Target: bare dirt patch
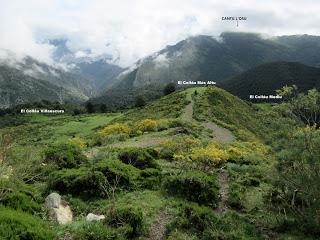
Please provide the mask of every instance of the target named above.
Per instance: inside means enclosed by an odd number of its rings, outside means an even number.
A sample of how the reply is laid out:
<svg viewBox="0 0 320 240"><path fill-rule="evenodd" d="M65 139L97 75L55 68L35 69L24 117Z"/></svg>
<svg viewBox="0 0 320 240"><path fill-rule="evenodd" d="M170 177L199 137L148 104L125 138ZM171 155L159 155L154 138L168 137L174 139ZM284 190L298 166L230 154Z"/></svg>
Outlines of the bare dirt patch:
<svg viewBox="0 0 320 240"><path fill-rule="evenodd" d="M227 175L226 171L222 169L223 170L220 170L218 177L219 187L220 187L219 191L220 197L220 201L218 206L215 210L215 212L219 214L223 214L228 208L228 204L227 204L229 193L228 175Z"/></svg>
<svg viewBox="0 0 320 240"><path fill-rule="evenodd" d="M149 238L146 239L155 240L161 240L165 239L166 227L169 221L169 218L167 214L163 211L161 212L160 212L157 218L150 228Z"/></svg>

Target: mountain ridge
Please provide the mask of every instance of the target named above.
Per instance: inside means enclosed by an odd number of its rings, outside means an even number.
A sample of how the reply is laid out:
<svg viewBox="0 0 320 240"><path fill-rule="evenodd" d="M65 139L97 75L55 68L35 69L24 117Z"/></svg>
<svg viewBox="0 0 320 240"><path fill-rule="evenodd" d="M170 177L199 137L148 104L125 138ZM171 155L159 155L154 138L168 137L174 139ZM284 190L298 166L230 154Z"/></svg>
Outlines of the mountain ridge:
<svg viewBox="0 0 320 240"><path fill-rule="evenodd" d="M219 86L239 97L246 100L249 100L249 95L266 95L275 94L275 91L286 85L296 85L301 93L313 88L320 89L320 68L305 65L298 62L287 62L281 61L279 62L273 62L260 65L226 81L220 84Z"/></svg>
<svg viewBox="0 0 320 240"><path fill-rule="evenodd" d="M46 64L38 61L28 56L21 59L18 59L15 55L10 53L10 57L6 59L1 59L0 64L0 89L1 93L0 104L0 108L9 108L16 105L44 100L63 102L82 102L87 100L95 94L94 90L92 87L93 83L89 80L75 75L61 68Z"/></svg>
<svg viewBox="0 0 320 240"><path fill-rule="evenodd" d="M284 36L268 38L264 38L258 33L226 32L217 37L205 35L194 36L181 41L174 45L169 45L165 48L145 58L138 61L130 68L123 72L114 80L114 84L103 93L100 97L92 99L95 102L104 103L114 105L118 104L112 99L117 99L117 92L141 92L142 89L148 88L153 89L157 86L160 88L157 94L162 91L165 85L171 82L176 83L180 80L191 81L214 81L220 83L252 68L256 67L261 64L277 61L295 61L307 64L311 66L318 66L320 62L320 57L315 53L320 51L320 36L301 35L293 36ZM132 102L132 98L127 102ZM312 45L314 47L311 52ZM307 44L312 44L311 47Z"/></svg>

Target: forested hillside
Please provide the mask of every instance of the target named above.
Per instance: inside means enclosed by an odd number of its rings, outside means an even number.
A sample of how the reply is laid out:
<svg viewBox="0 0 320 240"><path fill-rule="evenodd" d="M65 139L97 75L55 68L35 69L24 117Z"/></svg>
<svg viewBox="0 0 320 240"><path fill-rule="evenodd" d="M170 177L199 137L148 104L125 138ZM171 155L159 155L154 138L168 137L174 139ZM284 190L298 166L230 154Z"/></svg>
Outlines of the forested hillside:
<svg viewBox="0 0 320 240"><path fill-rule="evenodd" d="M284 86L296 85L301 92L305 92L313 88L320 89L320 69L315 67L308 66L297 62L273 62L264 64L249 70L243 73L220 84L219 85L228 91L243 99L248 100L250 95L275 95L277 90Z"/></svg>

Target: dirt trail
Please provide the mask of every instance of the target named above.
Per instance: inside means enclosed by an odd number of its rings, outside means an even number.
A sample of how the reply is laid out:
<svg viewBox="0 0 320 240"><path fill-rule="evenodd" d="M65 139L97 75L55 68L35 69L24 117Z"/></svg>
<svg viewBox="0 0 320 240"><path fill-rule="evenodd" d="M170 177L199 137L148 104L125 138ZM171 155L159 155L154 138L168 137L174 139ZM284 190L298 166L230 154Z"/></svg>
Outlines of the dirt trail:
<svg viewBox="0 0 320 240"><path fill-rule="evenodd" d="M183 111L182 118L184 119L192 122L196 122L196 121L193 117L193 107L194 103L190 95L190 98L188 94L187 98L190 102L185 108L184 113Z"/></svg>
<svg viewBox="0 0 320 240"><path fill-rule="evenodd" d="M232 142L235 138L231 131L225 128L221 127L214 123L210 122L204 122L206 123L202 123L202 126L213 131L213 140L216 141L224 143Z"/></svg>
<svg viewBox="0 0 320 240"><path fill-rule="evenodd" d="M215 210L215 212L219 214L223 214L228 208L227 201L228 201L229 191L228 176L225 170L221 169L219 173L218 178L220 190L219 191L220 197L220 201L218 206Z"/></svg>
<svg viewBox="0 0 320 240"><path fill-rule="evenodd" d="M214 141L225 143L234 141L235 137L231 131L216 124L212 122L200 122L196 121L193 117L193 112L194 102L190 94L187 95L187 100L191 101L190 102L186 107L184 113L182 114L182 118L191 122L196 122L201 124L204 128L209 129L213 131L213 133L212 137Z"/></svg>
<svg viewBox="0 0 320 240"><path fill-rule="evenodd" d="M161 240L165 239L166 227L169 221L168 215L164 212L160 212L155 222L151 225L150 230L149 237L146 239L153 240Z"/></svg>
<svg viewBox="0 0 320 240"><path fill-rule="evenodd" d="M228 208L228 204L227 203L229 194L229 190L228 177L227 173L224 169L220 169L218 176L219 188L220 201L218 206L215 212L219 214L223 214ZM212 140L218 142L226 143L231 142L235 140L235 137L231 131L225 128L221 127L216 124L212 122L204 122L200 123L204 128L212 130L213 132ZM192 95L188 93L187 98L190 102L186 107L184 113L182 114L182 118L192 122L199 122L194 119L193 116L193 110L194 102L191 96Z"/></svg>

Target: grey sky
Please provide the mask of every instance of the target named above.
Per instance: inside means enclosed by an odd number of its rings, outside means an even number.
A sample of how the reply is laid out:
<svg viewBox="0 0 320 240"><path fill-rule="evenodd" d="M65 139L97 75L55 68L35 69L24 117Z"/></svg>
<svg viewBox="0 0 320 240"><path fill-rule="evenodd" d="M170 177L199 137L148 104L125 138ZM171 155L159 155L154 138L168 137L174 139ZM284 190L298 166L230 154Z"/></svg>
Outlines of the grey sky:
<svg viewBox="0 0 320 240"><path fill-rule="evenodd" d="M53 47L43 43L43 39L50 38L64 37L69 39L69 46L81 56L83 53L80 49L90 49L94 55L120 52L122 66L128 66L138 59L189 36L199 34L219 35L222 31L240 31L259 32L267 35L308 34L319 35L320 7L320 1L302 0L271 0L267 1L253 0L220 1L214 0L120 0L114 1L106 0L0 0L0 48L9 49L21 55L26 54L50 63ZM247 16L248 20L237 27L235 22L220 21L222 16Z"/></svg>

